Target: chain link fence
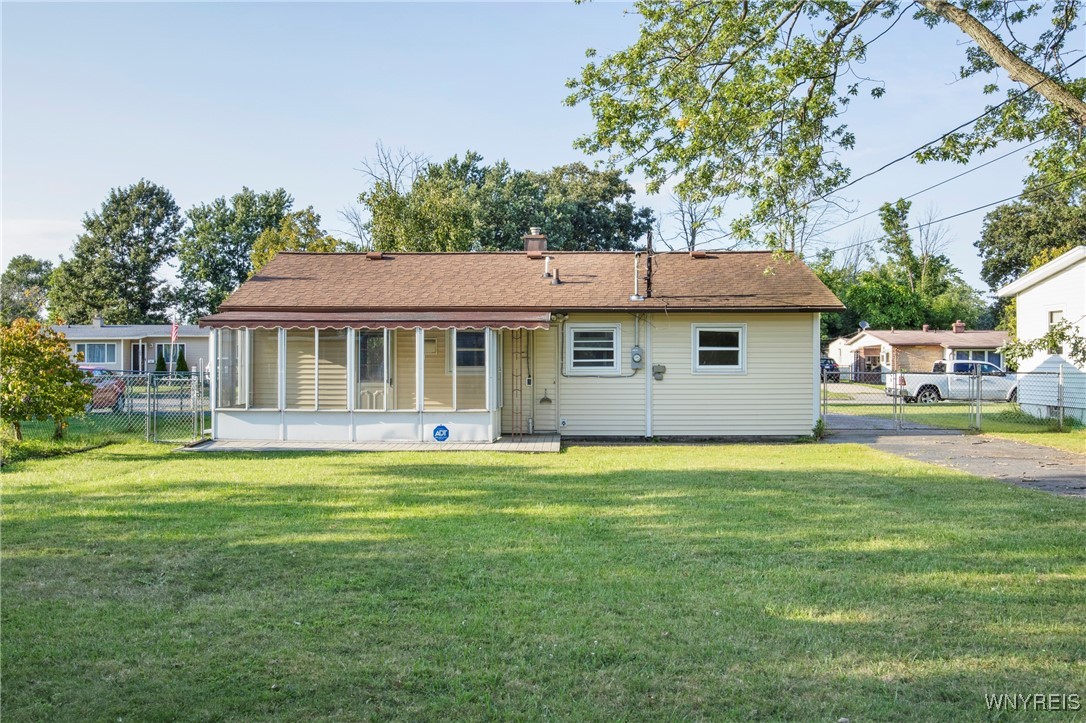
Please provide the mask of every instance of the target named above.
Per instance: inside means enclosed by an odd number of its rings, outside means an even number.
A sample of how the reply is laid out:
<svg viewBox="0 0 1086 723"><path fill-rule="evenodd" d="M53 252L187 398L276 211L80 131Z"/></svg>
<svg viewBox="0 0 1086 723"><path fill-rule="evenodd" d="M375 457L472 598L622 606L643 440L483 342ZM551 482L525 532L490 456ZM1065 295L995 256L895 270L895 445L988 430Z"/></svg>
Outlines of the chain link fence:
<svg viewBox="0 0 1086 723"><path fill-rule="evenodd" d="M203 438L210 424L209 381L205 372L171 373L150 373L106 373L90 377L87 382L94 386L92 401L87 405L85 417L89 426L104 431L142 435L147 441L177 443L188 443Z"/></svg>
<svg viewBox="0 0 1086 723"><path fill-rule="evenodd" d="M1028 432L1066 431L1086 426L1086 373L1068 364L1031 372L1003 372L990 366L969 363L967 368L953 363L949 371L866 371L854 376L847 370L822 373L822 417L828 429L919 429L940 428L1000 432Z"/></svg>

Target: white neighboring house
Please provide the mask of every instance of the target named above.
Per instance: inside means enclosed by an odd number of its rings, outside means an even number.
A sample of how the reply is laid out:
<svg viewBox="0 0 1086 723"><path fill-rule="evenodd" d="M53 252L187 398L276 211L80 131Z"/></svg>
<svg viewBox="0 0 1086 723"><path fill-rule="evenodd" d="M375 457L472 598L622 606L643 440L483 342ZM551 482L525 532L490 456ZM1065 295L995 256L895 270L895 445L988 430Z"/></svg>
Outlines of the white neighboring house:
<svg viewBox="0 0 1086 723"><path fill-rule="evenodd" d="M171 324L141 325L113 325L103 324L101 318L96 318L91 325L52 325L54 330L65 335L72 349L72 353L83 352L82 366L132 372L153 371L160 350L172 370L179 352L183 348L186 361L191 371L206 366L209 360L209 333L195 325L179 325L176 344L171 343Z"/></svg>
<svg viewBox="0 0 1086 723"><path fill-rule="evenodd" d="M1041 337L1055 324L1062 320L1070 322L1079 335L1086 335L1086 246L1080 245L1003 287L996 294L1001 298L1015 298L1017 333L1019 339L1027 341ZM1038 353L1019 362L1019 372L1037 372L1033 383L1021 385L1019 400L1023 409L1037 416L1050 417L1056 404L1059 377L1062 367L1064 413L1086 423L1086 369L1059 354Z"/></svg>

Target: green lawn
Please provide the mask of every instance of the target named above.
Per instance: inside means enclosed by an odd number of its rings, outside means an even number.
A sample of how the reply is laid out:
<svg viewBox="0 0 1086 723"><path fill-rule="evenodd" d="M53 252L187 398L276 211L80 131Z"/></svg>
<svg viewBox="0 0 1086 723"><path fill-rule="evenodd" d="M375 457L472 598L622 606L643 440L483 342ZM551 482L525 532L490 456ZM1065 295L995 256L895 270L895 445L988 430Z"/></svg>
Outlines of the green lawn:
<svg viewBox="0 0 1086 723"><path fill-rule="evenodd" d="M510 719L621 720L973 720L986 718L984 693L1086 692L1086 503L1011 487L848 445L574 447L557 456L480 453L214 455L170 452L161 446L131 442L69 457L19 463L4 475L2 610L3 715L10 720Z"/></svg>
<svg viewBox="0 0 1086 723"><path fill-rule="evenodd" d="M1003 403L987 403L983 406L981 432L986 435L1057 448L1086 455L1086 428L1068 421L1063 432L1057 431L1053 421L1042 420L1021 411L1017 404ZM904 421L908 424L967 430L971 427L970 405L965 402L943 402L931 404L903 404ZM828 408L829 413L893 418L893 406L889 404L844 404L831 402Z"/></svg>
<svg viewBox="0 0 1086 723"><path fill-rule="evenodd" d="M30 459L36 459L80 452L93 448L144 438L145 433L144 424L130 419L121 420L115 415L102 415L93 414L70 419L64 438L53 440L54 426L52 422L31 421L22 423L23 438L21 442L16 441L10 428L0 429L0 459L4 464Z"/></svg>

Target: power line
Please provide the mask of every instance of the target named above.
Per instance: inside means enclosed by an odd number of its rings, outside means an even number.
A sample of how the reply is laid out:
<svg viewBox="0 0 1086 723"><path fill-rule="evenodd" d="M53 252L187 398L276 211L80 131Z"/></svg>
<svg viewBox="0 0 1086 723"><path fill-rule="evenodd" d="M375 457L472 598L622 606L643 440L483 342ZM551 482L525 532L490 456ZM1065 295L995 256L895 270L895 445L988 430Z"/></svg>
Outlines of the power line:
<svg viewBox="0 0 1086 723"><path fill-rule="evenodd" d="M1086 177L1086 171L1060 179L1055 182L1024 191L1014 195L939 218L927 221L905 229L905 233L917 230L941 222L949 220L997 205L1020 198L1030 192L1044 190L1063 183ZM830 249L834 253L856 247L871 244L887 238L886 233L882 235Z"/></svg>
<svg viewBox="0 0 1086 723"><path fill-rule="evenodd" d="M904 160L908 159L920 151L945 139L952 134L974 123L1002 107L1021 98L1045 81L1054 79L1057 74L1049 74L1040 80L996 105L989 108L977 116L944 133L939 137L921 145L908 153L898 157L867 173L819 196L822 200L873 176ZM1060 76L1079 63L1086 59L1086 54L1060 69ZM755 225L755 228L763 227L784 217L786 213L782 213ZM708 243L726 240L735 236L734 231L721 238L703 242ZM800 207L805 208L811 204L809 200Z"/></svg>
<svg viewBox="0 0 1086 723"><path fill-rule="evenodd" d="M882 166L851 181L826 194L826 196L837 193L902 161L910 158L920 151L945 139L954 133L974 123L1011 102L1016 101L1042 83L1052 79L1052 75L1046 75L1045 77L1023 90L1009 97L998 104L987 109L979 115L965 122L946 132L939 137L922 145L911 151L890 161ZM1085 54L1078 59L1063 68L1061 74L1086 58Z"/></svg>
<svg viewBox="0 0 1086 723"><path fill-rule="evenodd" d="M974 167L968 169L951 177L906 196L902 197L901 200L908 200L922 194L951 182L1003 159L1027 149L1046 139L1040 138L1026 145L1022 146ZM876 213L881 209L875 209L851 218L821 232L828 233Z"/></svg>

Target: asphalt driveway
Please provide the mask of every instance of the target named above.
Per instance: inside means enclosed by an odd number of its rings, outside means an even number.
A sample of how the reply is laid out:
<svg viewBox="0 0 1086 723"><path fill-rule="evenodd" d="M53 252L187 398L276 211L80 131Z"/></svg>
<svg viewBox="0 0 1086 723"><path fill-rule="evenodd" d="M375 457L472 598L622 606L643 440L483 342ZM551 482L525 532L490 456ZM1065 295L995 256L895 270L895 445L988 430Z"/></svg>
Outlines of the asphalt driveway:
<svg viewBox="0 0 1086 723"><path fill-rule="evenodd" d="M1025 487L1060 495L1086 498L1086 456L1042 446L931 427L897 430L892 420L870 417L829 414L827 418L827 443L857 443L904 457L947 467Z"/></svg>

